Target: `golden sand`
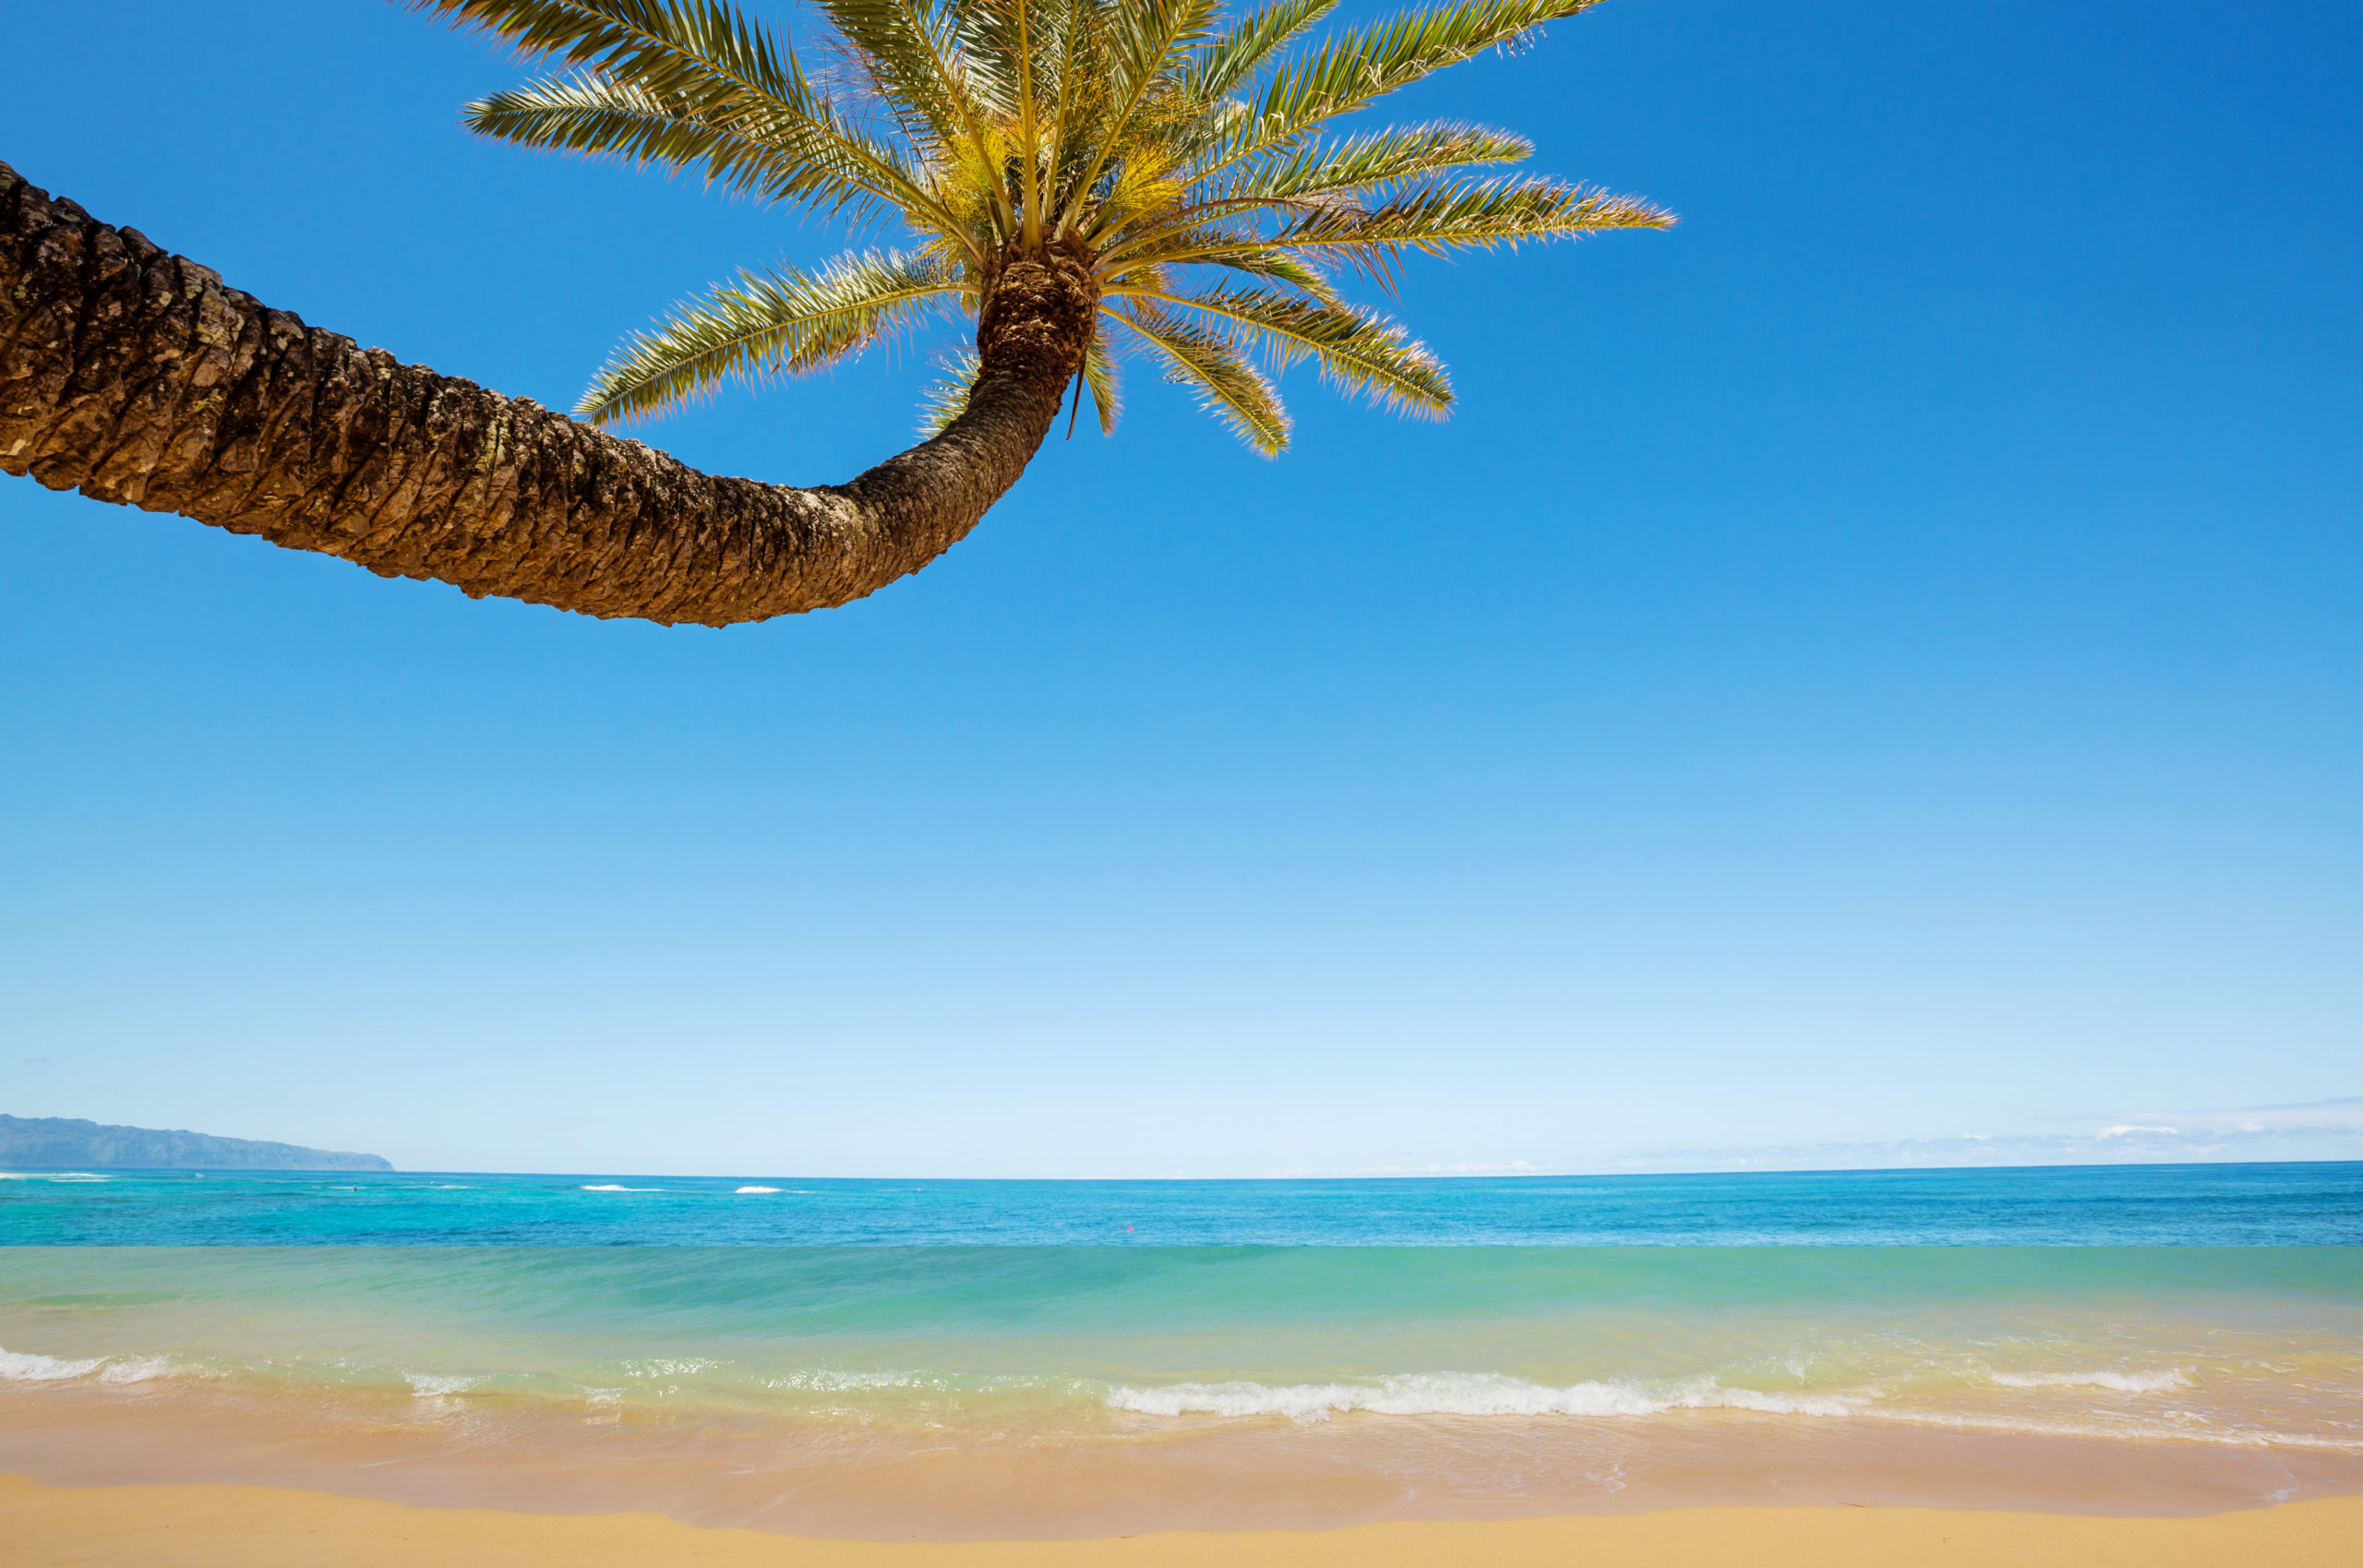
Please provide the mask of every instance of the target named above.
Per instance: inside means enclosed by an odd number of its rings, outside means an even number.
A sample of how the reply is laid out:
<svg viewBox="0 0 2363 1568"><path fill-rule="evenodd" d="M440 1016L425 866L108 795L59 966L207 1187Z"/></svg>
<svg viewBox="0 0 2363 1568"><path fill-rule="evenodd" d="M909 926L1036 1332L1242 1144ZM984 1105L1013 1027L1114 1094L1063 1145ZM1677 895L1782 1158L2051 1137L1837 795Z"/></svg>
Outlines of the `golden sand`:
<svg viewBox="0 0 2363 1568"><path fill-rule="evenodd" d="M653 1514L557 1515L414 1506L292 1490L225 1486L54 1488L0 1476L0 1563L8 1568L1668 1568L1731 1564L1755 1568L1815 1568L1932 1563L1980 1568L2352 1568L2363 1563L2363 1498L2343 1497L2191 1518L2105 1517L1901 1508L1698 1508L1631 1515L1471 1522L1398 1522L1313 1532L1174 1533L1086 1540L957 1543L827 1540L693 1526Z"/></svg>

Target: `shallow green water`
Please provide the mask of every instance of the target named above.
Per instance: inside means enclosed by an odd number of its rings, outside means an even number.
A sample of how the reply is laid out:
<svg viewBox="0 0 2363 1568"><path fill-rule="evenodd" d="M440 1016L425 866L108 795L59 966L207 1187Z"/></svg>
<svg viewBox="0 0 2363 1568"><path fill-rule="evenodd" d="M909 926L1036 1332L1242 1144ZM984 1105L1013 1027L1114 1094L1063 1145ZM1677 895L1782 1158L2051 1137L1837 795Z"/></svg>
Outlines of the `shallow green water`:
<svg viewBox="0 0 2363 1568"><path fill-rule="evenodd" d="M2363 1250L2348 1248L18 1248L0 1255L0 1377L149 1389L178 1382L318 1398L436 1400L611 1411L728 1413L745 1418L954 1429L974 1425L1083 1434L1146 1422L1568 1416L1640 1421L1697 1408L1741 1409L1805 1420L1893 1419L2363 1451Z"/></svg>

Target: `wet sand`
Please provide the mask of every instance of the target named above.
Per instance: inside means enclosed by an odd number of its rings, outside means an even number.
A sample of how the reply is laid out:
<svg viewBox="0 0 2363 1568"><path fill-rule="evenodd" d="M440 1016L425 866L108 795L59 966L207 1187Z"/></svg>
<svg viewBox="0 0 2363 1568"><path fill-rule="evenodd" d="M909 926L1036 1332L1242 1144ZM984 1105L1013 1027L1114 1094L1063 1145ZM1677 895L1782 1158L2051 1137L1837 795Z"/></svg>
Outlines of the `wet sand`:
<svg viewBox="0 0 2363 1568"><path fill-rule="evenodd" d="M1524 1420L1360 1417L1318 1423L1217 1423L1122 1441L1050 1442L1019 1433L944 1435L928 1448L863 1442L858 1424L818 1442L764 1423L621 1418L595 1424L463 1400L264 1401L198 1387L120 1390L56 1383L18 1389L0 1403L0 1470L48 1486L288 1488L434 1509L480 1508L531 1514L648 1514L693 1526L842 1539L967 1541L1081 1538L1170 1532L1327 1531L1385 1522L1469 1521L1757 1507L1949 1509L2048 1514L2186 1517L2363 1493L2363 1454L2297 1447L2108 1439L1706 1410L1639 1424L1553 1417Z"/></svg>
<svg viewBox="0 0 2363 1568"><path fill-rule="evenodd" d="M1934 1562L1967 1568L2349 1568L2363 1539L2363 1498L2335 1498L2196 1517L2136 1518L1899 1508L1714 1508L1526 1520L1385 1523L1319 1532L1167 1533L1068 1541L907 1542L822 1540L748 1530L702 1528L651 1514L542 1515L489 1510L434 1509L292 1490L220 1486L56 1489L0 1476L0 1563L11 1568L1673 1568L1726 1562L1758 1568L1825 1568Z"/></svg>

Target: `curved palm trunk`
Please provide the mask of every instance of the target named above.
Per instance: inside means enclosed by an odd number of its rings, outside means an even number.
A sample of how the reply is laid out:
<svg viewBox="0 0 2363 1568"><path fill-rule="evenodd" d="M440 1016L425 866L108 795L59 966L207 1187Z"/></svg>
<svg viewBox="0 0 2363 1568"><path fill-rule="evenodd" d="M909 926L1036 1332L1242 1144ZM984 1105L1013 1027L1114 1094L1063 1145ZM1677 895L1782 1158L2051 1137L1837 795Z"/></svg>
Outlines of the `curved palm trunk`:
<svg viewBox="0 0 2363 1568"><path fill-rule="evenodd" d="M918 569L961 539L1020 475L1048 432L1082 358L1095 300L1086 270L1061 257L1002 266L979 322L980 377L965 413L940 436L837 486L804 489L704 474L649 448L317 329L223 285L218 275L32 187L0 162L0 470L105 501L174 512L282 545L341 556L382 575L442 580L474 596L500 595L593 615L717 626L846 604Z"/></svg>

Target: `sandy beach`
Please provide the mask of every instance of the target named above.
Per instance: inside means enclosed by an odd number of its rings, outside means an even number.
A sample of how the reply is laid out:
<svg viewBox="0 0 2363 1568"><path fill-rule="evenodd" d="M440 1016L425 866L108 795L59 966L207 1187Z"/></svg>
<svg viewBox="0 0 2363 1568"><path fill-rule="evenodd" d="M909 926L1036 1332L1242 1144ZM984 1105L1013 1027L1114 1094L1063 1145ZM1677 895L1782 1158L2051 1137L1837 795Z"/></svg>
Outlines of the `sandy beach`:
<svg viewBox="0 0 2363 1568"><path fill-rule="evenodd" d="M2123 1518L1903 1508L1703 1508L1643 1514L1476 1522L1398 1522L1318 1532L1170 1533L1091 1540L895 1543L802 1538L735 1529L703 1529L650 1514L541 1515L488 1510L435 1509L289 1490L218 1486L58 1489L0 1476L0 1562L10 1568L391 1568L430 1562L448 1568L642 1568L651 1563L734 1568L1164 1568L1217 1562L1234 1568L1425 1568L1461 1563L1509 1568L1582 1562L1589 1568L1735 1562L1775 1568L1922 1562L2013 1568L2269 1564L2288 1568L2353 1564L2363 1535L2363 1498L2334 1498L2191 1518Z"/></svg>

